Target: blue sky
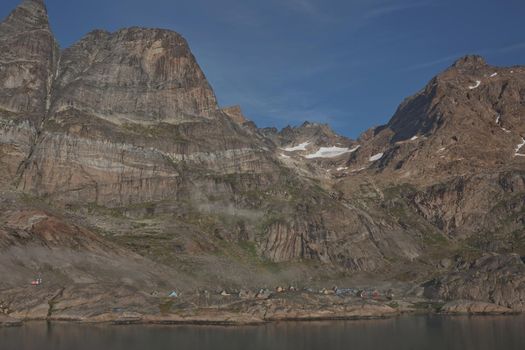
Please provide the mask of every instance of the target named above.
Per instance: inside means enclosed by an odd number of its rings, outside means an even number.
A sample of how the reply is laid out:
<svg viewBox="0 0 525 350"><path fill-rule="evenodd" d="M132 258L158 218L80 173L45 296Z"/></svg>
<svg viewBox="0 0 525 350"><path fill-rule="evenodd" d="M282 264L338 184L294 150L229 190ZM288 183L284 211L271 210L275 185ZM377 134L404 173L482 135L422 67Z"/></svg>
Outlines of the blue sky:
<svg viewBox="0 0 525 350"><path fill-rule="evenodd" d="M329 123L336 131L353 138L369 127L387 122L403 99L419 90L435 75L465 54L481 54L493 65L525 65L525 1L519 0L146 0L46 0L53 30L62 47L67 47L93 29L113 30L130 26L160 27L174 30L185 36L223 106L241 104L246 115L260 126L276 126L297 125L305 120ZM18 4L19 0L1 0L0 16L4 17Z"/></svg>

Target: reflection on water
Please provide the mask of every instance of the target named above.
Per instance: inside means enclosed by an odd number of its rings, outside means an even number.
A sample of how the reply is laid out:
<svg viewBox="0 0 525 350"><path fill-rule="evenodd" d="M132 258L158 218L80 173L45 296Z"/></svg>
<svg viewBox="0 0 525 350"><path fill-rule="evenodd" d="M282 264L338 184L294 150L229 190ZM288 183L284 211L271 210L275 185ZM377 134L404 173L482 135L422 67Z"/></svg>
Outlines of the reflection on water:
<svg viewBox="0 0 525 350"><path fill-rule="evenodd" d="M365 321L293 323L281 323L249 327L157 326L126 326L32 323L19 328L0 329L0 350L88 350L109 349L113 350L174 349L224 350L249 349L253 350L262 349L282 350L299 349L321 349L326 350L347 349L424 350L443 349L480 350L488 349L521 350L525 349L525 316L471 317L408 316L399 318Z"/></svg>

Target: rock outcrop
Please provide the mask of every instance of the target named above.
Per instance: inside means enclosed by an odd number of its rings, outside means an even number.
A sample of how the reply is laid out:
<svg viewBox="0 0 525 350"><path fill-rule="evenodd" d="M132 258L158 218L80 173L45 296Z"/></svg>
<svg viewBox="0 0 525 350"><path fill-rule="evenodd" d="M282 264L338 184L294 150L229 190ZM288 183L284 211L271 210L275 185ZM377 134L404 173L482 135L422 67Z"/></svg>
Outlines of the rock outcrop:
<svg viewBox="0 0 525 350"><path fill-rule="evenodd" d="M499 305L488 303L483 302L467 301L462 301L461 300L447 303L441 308L440 312L444 314L461 315L461 314L476 315L485 315L506 314L513 313L513 310Z"/></svg>
<svg viewBox="0 0 525 350"><path fill-rule="evenodd" d="M244 115L240 106L236 105L238 106L233 106L225 108L222 109L222 113L223 112L228 116L235 122L240 125L243 125L249 121Z"/></svg>
<svg viewBox="0 0 525 350"><path fill-rule="evenodd" d="M3 327L17 327L22 325L22 321L19 320L14 318L2 315L0 315L0 328Z"/></svg>
<svg viewBox="0 0 525 350"><path fill-rule="evenodd" d="M429 282L425 286L425 294L431 298L441 298L447 300L464 300L488 302L517 311L525 311L525 264L518 255L502 255L490 254L471 262L458 261L454 270L450 273Z"/></svg>

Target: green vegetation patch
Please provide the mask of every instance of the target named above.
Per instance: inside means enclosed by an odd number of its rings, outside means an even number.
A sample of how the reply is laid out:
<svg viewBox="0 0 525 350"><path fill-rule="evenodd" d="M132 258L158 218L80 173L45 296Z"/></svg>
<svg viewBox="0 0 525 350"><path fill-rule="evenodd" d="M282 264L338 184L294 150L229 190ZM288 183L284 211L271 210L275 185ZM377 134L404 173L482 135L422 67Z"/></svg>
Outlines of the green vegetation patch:
<svg viewBox="0 0 525 350"><path fill-rule="evenodd" d="M175 303L173 299L169 299L165 298L167 299L163 299L159 305L159 310L162 315L166 315L171 313L172 310Z"/></svg>

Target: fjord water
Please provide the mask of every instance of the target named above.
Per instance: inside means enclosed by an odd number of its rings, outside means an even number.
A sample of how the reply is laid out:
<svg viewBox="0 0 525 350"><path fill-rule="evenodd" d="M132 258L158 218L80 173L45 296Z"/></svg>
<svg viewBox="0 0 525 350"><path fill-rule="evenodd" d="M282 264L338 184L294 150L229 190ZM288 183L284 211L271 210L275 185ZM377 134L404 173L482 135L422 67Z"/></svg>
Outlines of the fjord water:
<svg viewBox="0 0 525 350"><path fill-rule="evenodd" d="M348 349L431 350L435 349L488 350L499 349L510 350L525 349L525 316L444 317L436 316L408 316L390 319L328 322L278 323L261 326L237 327L179 326L153 326L137 325L129 326L85 325L66 323L32 323L19 328L0 329L0 350L102 350L106 349L117 350L211 349L215 350L258 349L286 350L295 349L327 349L331 350Z"/></svg>

